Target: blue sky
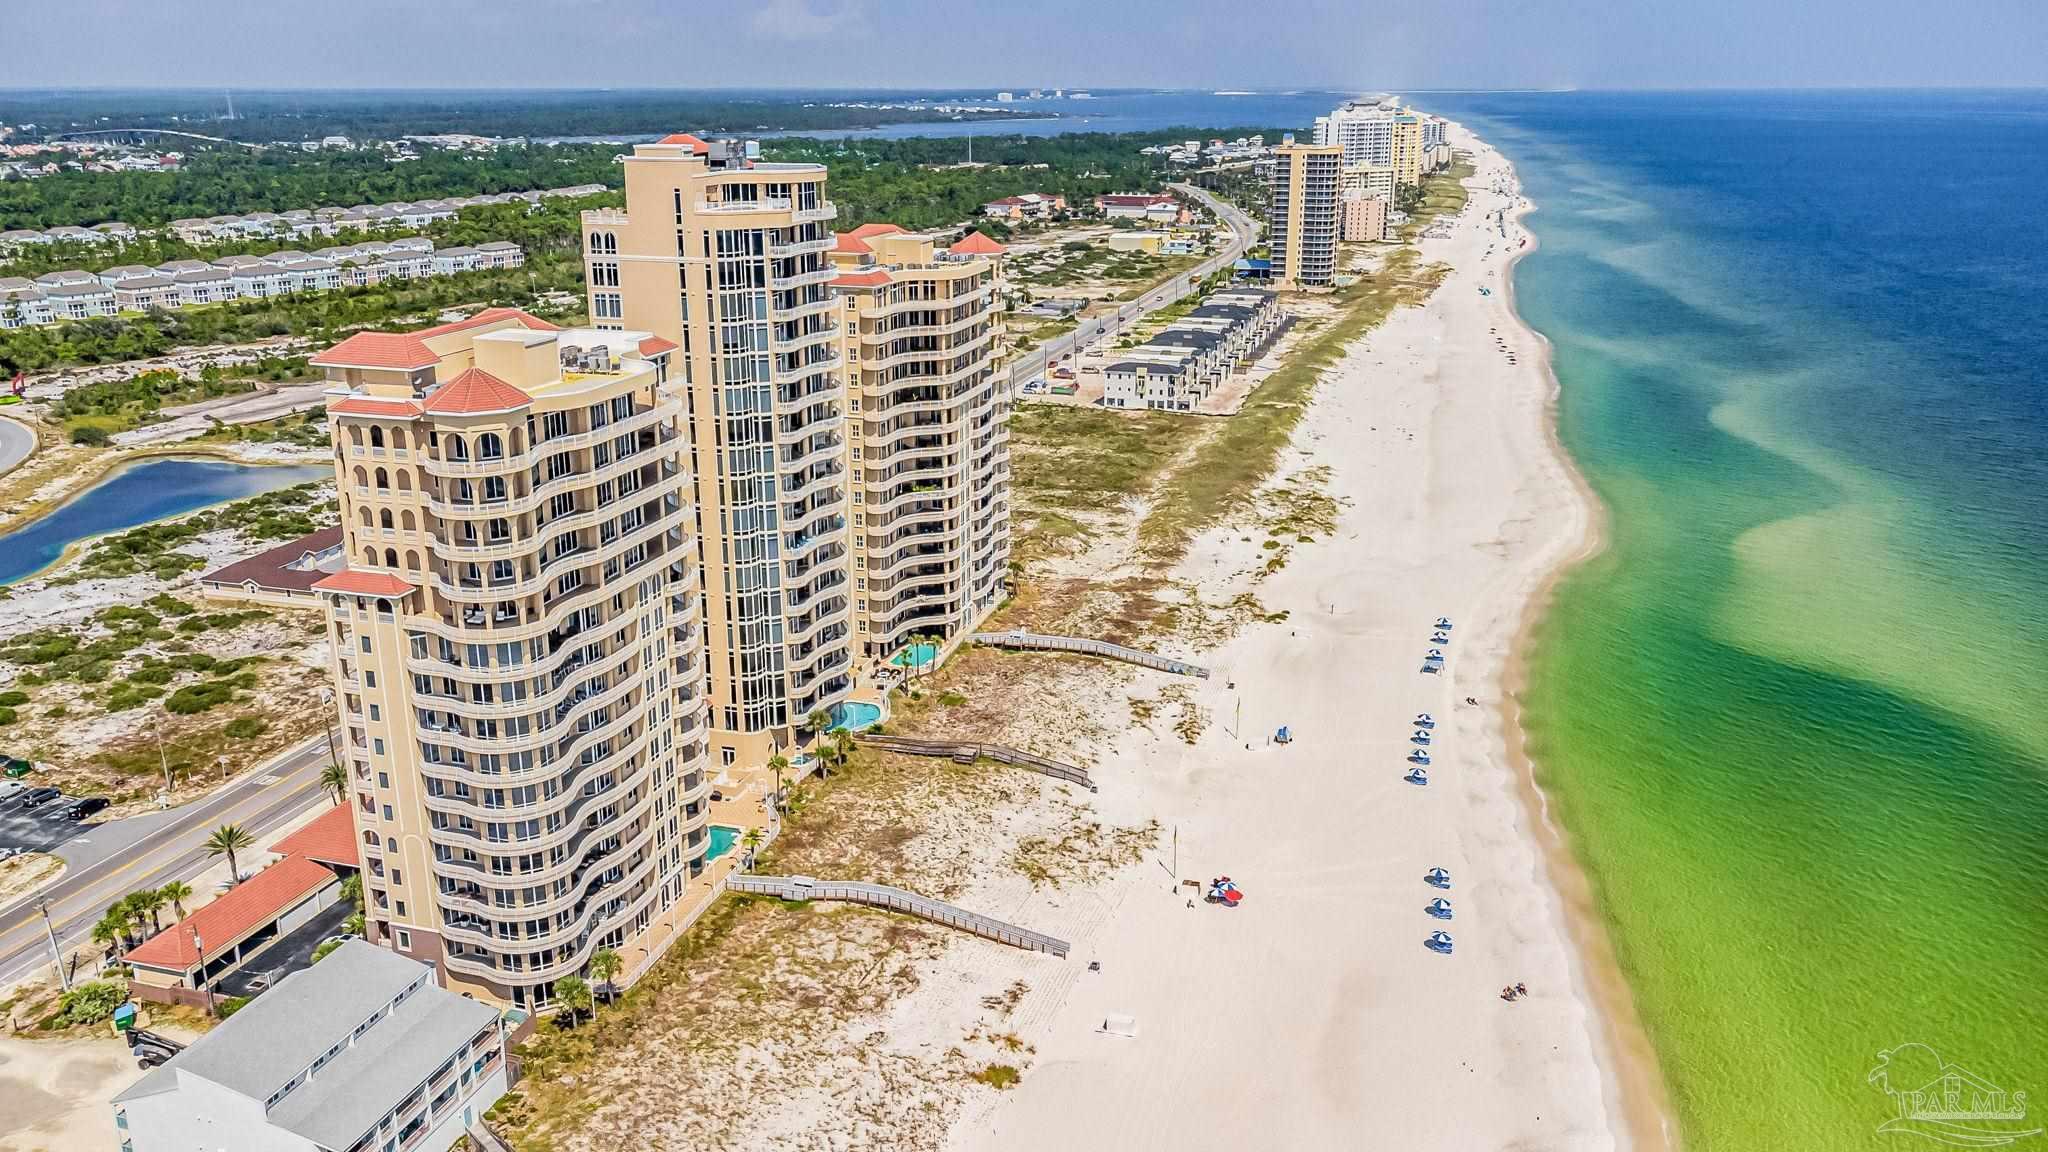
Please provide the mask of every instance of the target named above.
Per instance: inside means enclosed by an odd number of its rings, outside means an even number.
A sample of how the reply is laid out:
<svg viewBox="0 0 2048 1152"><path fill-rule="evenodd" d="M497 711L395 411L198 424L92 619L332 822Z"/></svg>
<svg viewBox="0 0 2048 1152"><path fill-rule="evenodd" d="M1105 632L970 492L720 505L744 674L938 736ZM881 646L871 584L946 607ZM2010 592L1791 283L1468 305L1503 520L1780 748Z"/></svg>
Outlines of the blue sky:
<svg viewBox="0 0 2048 1152"><path fill-rule="evenodd" d="M0 0L0 86L391 87L1153 87L1317 87L1412 90L1438 87L2048 86L2048 0L1701 0L1178 0L482 0Z"/></svg>

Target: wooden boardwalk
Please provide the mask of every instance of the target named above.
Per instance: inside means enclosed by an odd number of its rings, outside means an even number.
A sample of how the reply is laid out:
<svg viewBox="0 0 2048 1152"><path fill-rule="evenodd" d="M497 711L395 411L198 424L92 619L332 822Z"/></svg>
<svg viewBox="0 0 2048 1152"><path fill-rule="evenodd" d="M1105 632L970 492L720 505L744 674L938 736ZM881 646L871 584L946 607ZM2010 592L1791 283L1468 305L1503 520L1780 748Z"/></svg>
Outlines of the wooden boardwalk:
<svg viewBox="0 0 2048 1152"><path fill-rule="evenodd" d="M1202 666L1094 639L1037 634L1019 629L1014 631L974 634L972 638L975 644L1015 649L1062 651L1100 656L1180 675L1208 679L1210 671Z"/></svg>
<svg viewBox="0 0 2048 1152"><path fill-rule="evenodd" d="M856 743L903 754L950 759L965 765L983 757L1086 787L1092 792L1096 789L1086 769L1053 760L1000 744L919 739L875 734L856 734Z"/></svg>
<svg viewBox="0 0 2048 1152"><path fill-rule="evenodd" d="M854 902L901 912L1025 950L1040 951L1065 959L1071 947L1067 942L901 889L877 884L843 881L823 881L801 876L765 876L734 873L726 882L729 891L775 896L787 900L830 900Z"/></svg>

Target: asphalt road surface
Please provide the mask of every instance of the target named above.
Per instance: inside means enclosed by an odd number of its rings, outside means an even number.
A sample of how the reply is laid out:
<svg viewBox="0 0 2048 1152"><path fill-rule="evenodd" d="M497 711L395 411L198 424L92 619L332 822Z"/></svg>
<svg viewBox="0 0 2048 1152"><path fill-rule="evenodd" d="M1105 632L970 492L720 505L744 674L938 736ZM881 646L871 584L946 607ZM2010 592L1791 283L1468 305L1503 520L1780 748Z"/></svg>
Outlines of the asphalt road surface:
<svg viewBox="0 0 2048 1152"><path fill-rule="evenodd" d="M36 441L34 433L26 427L12 420L0 418L0 473L4 473L26 458L35 449Z"/></svg>
<svg viewBox="0 0 2048 1152"><path fill-rule="evenodd" d="M173 809L92 825L54 850L67 867L56 883L0 907L0 989L4 989L52 964L43 918L37 911L37 899L45 899L62 950L91 946L90 931L109 905L131 892L177 880L189 881L216 861L201 845L217 826L233 823L259 838L315 806L331 802L318 781L328 758L324 736L285 753L256 773L237 780L205 798ZM239 863L246 873L258 862L245 856Z"/></svg>
<svg viewBox="0 0 2048 1152"><path fill-rule="evenodd" d="M1085 318L1076 330L1045 342L1029 354L1012 362L1009 381L1013 392L1030 379L1043 375L1062 358L1084 352L1105 340L1113 341L1126 327L1150 313L1166 307L1187 296L1198 283L1245 254L1257 236L1258 226L1247 214L1203 190L1187 184L1173 184L1173 189L1204 204L1230 228L1234 239L1225 251L1207 260L1190 272L1176 276L1133 301L1124 303L1111 315Z"/></svg>

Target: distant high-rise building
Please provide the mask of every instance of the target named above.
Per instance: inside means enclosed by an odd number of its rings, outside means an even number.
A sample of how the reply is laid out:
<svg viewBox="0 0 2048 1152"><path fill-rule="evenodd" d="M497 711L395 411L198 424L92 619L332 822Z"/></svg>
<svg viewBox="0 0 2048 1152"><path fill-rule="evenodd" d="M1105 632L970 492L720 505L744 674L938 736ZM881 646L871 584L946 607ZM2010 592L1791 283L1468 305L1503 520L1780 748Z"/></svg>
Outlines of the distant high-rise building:
<svg viewBox="0 0 2048 1152"><path fill-rule="evenodd" d="M1340 230L1339 193L1343 148L1337 144L1307 145L1289 142L1273 150L1274 164L1270 182L1268 234L1272 279L1282 287L1322 286L1333 283Z"/></svg>

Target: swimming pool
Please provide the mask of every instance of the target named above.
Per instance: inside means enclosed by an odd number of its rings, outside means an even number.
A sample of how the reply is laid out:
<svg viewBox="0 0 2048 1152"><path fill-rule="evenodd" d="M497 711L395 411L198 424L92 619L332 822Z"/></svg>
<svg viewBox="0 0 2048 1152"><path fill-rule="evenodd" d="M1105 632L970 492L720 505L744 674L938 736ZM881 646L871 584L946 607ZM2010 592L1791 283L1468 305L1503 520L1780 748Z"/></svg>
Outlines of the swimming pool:
<svg viewBox="0 0 2048 1152"><path fill-rule="evenodd" d="M834 707L832 730L861 731L873 726L881 719L881 709L877 704L855 701L846 701Z"/></svg>
<svg viewBox="0 0 2048 1152"><path fill-rule="evenodd" d="M890 662L897 667L913 669L927 668L935 660L938 649L936 644L925 642L910 645L892 657Z"/></svg>
<svg viewBox="0 0 2048 1152"><path fill-rule="evenodd" d="M709 847L705 859L707 863L714 861L731 850L742 834L741 829L731 826L713 824L708 826L709 838Z"/></svg>

